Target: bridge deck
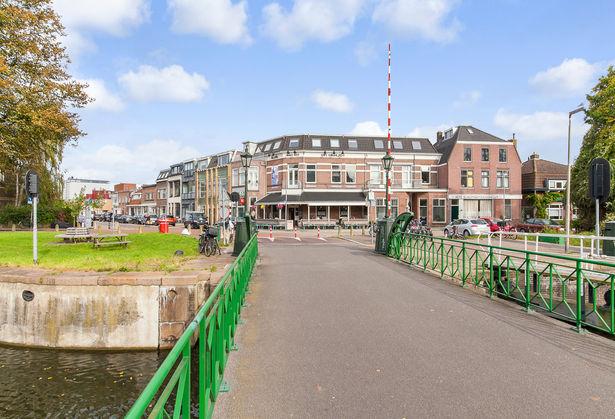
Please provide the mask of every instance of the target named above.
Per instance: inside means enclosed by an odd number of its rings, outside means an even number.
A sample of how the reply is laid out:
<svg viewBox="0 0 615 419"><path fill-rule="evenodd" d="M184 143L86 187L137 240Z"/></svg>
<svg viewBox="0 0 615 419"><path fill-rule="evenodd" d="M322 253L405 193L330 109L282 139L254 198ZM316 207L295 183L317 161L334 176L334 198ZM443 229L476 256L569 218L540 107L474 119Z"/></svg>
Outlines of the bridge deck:
<svg viewBox="0 0 615 419"><path fill-rule="evenodd" d="M578 335L568 325L539 314L527 314L515 305L489 299L372 253L370 249L333 239L328 242L308 243L260 242L262 261L253 280L244 319L237 341L240 350L232 355L225 375L232 391L220 395L216 408L217 417L468 417L472 416L521 417L611 416L615 410L615 342L593 334Z"/></svg>

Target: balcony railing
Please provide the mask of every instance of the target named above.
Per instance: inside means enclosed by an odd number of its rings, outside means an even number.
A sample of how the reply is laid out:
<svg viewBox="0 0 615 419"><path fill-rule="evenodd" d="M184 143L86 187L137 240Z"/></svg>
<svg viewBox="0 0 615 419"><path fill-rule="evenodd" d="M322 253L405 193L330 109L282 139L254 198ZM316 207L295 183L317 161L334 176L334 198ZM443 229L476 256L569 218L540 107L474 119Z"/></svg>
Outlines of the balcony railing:
<svg viewBox="0 0 615 419"><path fill-rule="evenodd" d="M195 197L195 192L190 192L188 193L183 193L182 195L182 199L194 199Z"/></svg>

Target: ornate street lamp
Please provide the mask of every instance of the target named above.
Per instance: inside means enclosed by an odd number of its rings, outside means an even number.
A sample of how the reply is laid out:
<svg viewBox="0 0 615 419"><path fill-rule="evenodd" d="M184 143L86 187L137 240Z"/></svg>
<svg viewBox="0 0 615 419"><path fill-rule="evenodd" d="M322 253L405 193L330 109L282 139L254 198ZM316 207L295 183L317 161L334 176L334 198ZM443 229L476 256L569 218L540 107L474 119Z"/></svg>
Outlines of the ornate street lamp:
<svg viewBox="0 0 615 419"><path fill-rule="evenodd" d="M389 198L390 171L392 167L393 157L388 152L382 159L383 167L385 171L386 175L385 194L386 207L385 212L385 218L389 218L390 205Z"/></svg>
<svg viewBox="0 0 615 419"><path fill-rule="evenodd" d="M248 170L250 166L251 162L253 156L249 152L246 148L245 152L240 155L243 168L244 168L244 184L245 188L244 193L244 216L248 216L249 214L248 186Z"/></svg>

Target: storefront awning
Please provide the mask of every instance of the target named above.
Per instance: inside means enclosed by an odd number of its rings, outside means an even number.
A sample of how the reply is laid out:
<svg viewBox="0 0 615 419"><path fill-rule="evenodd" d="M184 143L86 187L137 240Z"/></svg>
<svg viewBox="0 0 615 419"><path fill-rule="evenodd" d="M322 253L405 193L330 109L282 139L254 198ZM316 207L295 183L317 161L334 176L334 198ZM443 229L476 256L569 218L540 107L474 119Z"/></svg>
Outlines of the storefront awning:
<svg viewBox="0 0 615 419"><path fill-rule="evenodd" d="M325 192L304 192L299 195L285 195L279 192L270 193L256 202L256 204L274 205L279 204L301 205L320 206L362 206L366 205L366 195L362 192L339 192L327 191Z"/></svg>

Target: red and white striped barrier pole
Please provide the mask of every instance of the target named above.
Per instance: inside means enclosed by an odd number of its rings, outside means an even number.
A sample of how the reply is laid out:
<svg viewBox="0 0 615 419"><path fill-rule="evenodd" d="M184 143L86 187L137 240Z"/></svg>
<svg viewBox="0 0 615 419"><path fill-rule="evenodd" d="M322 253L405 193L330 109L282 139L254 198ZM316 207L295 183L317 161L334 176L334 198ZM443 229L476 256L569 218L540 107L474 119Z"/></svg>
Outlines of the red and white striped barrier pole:
<svg viewBox="0 0 615 419"><path fill-rule="evenodd" d="M273 232L272 226L270 224L269 231L269 239L272 243L274 241Z"/></svg>
<svg viewBox="0 0 615 419"><path fill-rule="evenodd" d="M301 240L298 236L297 227L294 227L294 239L298 241L302 241Z"/></svg>

